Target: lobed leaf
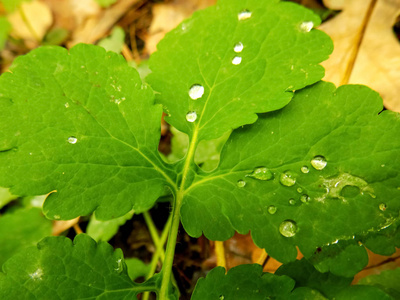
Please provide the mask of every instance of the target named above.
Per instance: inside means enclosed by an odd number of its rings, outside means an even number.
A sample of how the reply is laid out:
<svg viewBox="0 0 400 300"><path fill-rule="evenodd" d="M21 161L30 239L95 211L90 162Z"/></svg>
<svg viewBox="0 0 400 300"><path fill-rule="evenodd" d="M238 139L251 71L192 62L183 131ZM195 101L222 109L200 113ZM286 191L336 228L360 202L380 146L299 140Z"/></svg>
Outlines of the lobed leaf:
<svg viewBox="0 0 400 300"><path fill-rule="evenodd" d="M272 256L283 262L294 260L297 254L296 245L306 257L311 257L318 247L343 241L364 239L390 226L399 220L400 200L400 116L396 113L382 110L382 102L377 93L364 86L344 86L337 89L331 84L322 82L297 93L293 101L281 111L260 115L258 122L233 132L222 152L220 165L214 172L197 175L190 188L186 190L181 212L183 225L191 236L200 236L203 232L209 239L224 240L232 236L235 230L241 233L251 232L256 244L264 248Z"/></svg>
<svg viewBox="0 0 400 300"><path fill-rule="evenodd" d="M82 234L75 237L74 242L64 237L50 237L43 240L35 247L30 248L19 254L14 256L3 265L3 273L0 273L0 299L133 299L136 295L145 290L158 290L153 283L145 283L141 285L132 282L127 273L126 266L120 249L115 251L109 244L102 242L98 244L87 235Z"/></svg>
<svg viewBox="0 0 400 300"><path fill-rule="evenodd" d="M373 286L380 288L395 299L400 299L400 284L399 286L400 278L400 268L395 268L397 269L383 271L379 274L372 275L362 278L357 284Z"/></svg>
<svg viewBox="0 0 400 300"><path fill-rule="evenodd" d="M245 124L254 123L257 119L256 113L266 112L280 109L290 101L293 95L293 90L300 89L321 79L325 71L318 64L327 58L332 50L332 43L327 35L317 30L311 30L312 26L317 26L320 22L319 18L310 11L296 4L274 0L263 1L255 0L220 0L217 5L195 13L169 34L158 45L158 51L152 55L149 62L152 73L147 78L154 90L158 92L157 101L163 105L168 115L165 120L181 131L198 140L218 138L231 130Z"/></svg>
<svg viewBox="0 0 400 300"><path fill-rule="evenodd" d="M69 219L95 211L98 219L109 219L123 215L133 208L139 212L150 208L159 196L164 193L165 187L174 185L174 173L167 169L157 151L160 135L161 106L153 104L153 91L141 82L137 72L127 64L123 57L95 46L81 44L72 48L69 53L61 47L43 47L17 59L11 68L11 72L3 74L0 79L0 126L2 139L0 143L0 186L11 187L11 192L18 195L40 195L55 191L44 202L44 212L49 219Z"/></svg>

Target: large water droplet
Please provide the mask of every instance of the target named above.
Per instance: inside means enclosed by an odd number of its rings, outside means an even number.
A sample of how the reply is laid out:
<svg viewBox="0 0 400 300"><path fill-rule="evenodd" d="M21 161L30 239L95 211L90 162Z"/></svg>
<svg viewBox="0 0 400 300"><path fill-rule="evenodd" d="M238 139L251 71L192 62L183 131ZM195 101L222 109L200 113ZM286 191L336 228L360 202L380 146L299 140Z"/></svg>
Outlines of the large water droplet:
<svg viewBox="0 0 400 300"><path fill-rule="evenodd" d="M317 170L322 170L326 167L327 163L325 157L321 156L315 156L311 161L311 165Z"/></svg>
<svg viewBox="0 0 400 300"><path fill-rule="evenodd" d="M242 188L246 185L246 181L242 180L238 180L237 182L237 186L240 188Z"/></svg>
<svg viewBox="0 0 400 300"><path fill-rule="evenodd" d="M244 47L242 43L240 42L238 43L234 46L234 51L237 53L243 52L242 51Z"/></svg>
<svg viewBox="0 0 400 300"><path fill-rule="evenodd" d="M251 12L247 10L244 10L239 13L238 14L238 20L241 21L251 18L252 14Z"/></svg>
<svg viewBox="0 0 400 300"><path fill-rule="evenodd" d="M189 94L190 98L194 100L198 99L202 97L204 93L204 87L202 85L196 84L195 85L191 85L193 86L189 89Z"/></svg>
<svg viewBox="0 0 400 300"><path fill-rule="evenodd" d="M265 167L257 167L251 174L247 174L246 177L250 177L255 179L267 181L273 179L274 177L273 173L267 168Z"/></svg>
<svg viewBox="0 0 400 300"><path fill-rule="evenodd" d="M296 182L296 178L294 177L295 175L290 171L285 171L285 172L281 174L280 179L280 183L285 186L289 186L287 187L293 186Z"/></svg>
<svg viewBox="0 0 400 300"><path fill-rule="evenodd" d="M309 168L307 166L303 166L302 168L301 166L301 172L305 174L309 173Z"/></svg>
<svg viewBox="0 0 400 300"><path fill-rule="evenodd" d="M243 58L239 56L235 56L232 61L232 64L235 65L239 65L241 63L242 59Z"/></svg>
<svg viewBox="0 0 400 300"><path fill-rule="evenodd" d="M310 198L307 194L303 194L300 198L301 202L306 203L310 200Z"/></svg>
<svg viewBox="0 0 400 300"><path fill-rule="evenodd" d="M280 224L279 229L280 233L285 237L294 237L297 231L297 223L292 220L285 220Z"/></svg>
<svg viewBox="0 0 400 300"><path fill-rule="evenodd" d="M300 30L304 32L310 32L314 26L314 23L311 21L305 21L300 24Z"/></svg>
<svg viewBox="0 0 400 300"><path fill-rule="evenodd" d="M270 205L267 209L268 213L271 214L275 214L277 210L277 209L274 205Z"/></svg>
<svg viewBox="0 0 400 300"><path fill-rule="evenodd" d="M67 141L71 144L76 144L77 142L77 138L72 136L70 137L69 137Z"/></svg>
<svg viewBox="0 0 400 300"><path fill-rule="evenodd" d="M197 118L197 113L195 111L191 111L192 112L188 112L186 115L186 120L189 122L195 122Z"/></svg>
<svg viewBox="0 0 400 300"><path fill-rule="evenodd" d="M386 205L385 203L381 203L379 206L379 208L381 211L385 211L387 206Z"/></svg>

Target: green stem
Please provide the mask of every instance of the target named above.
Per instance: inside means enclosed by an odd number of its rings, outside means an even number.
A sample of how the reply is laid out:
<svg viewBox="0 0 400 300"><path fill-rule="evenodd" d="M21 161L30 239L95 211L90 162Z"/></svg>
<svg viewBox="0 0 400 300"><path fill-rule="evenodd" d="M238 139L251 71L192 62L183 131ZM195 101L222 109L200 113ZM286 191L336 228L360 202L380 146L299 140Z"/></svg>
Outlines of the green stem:
<svg viewBox="0 0 400 300"><path fill-rule="evenodd" d="M41 39L37 33L28 19L24 11L23 10L22 5L19 5L18 8L19 13L23 21L32 35L36 41L36 42L40 44L41 40Z"/></svg>
<svg viewBox="0 0 400 300"><path fill-rule="evenodd" d="M198 132L198 128L195 128L190 144L184 166L182 176L182 180L179 189L176 193L172 213L172 221L167 244L166 255L162 270L162 279L160 291L160 300L166 300L170 299L168 293L168 289L171 278L173 264L177 237L180 223L180 211L184 196L185 192L185 187L187 176L191 166L194 161L194 157L195 151L197 144Z"/></svg>

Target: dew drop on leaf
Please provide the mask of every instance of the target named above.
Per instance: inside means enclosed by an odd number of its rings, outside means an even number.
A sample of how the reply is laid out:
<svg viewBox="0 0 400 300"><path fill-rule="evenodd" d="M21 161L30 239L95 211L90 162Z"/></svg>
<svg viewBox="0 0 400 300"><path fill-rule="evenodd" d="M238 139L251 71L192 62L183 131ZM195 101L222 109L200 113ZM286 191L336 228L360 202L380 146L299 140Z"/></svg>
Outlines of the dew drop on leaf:
<svg viewBox="0 0 400 300"><path fill-rule="evenodd" d="M243 188L246 184L247 183L243 180L239 180L237 181L237 185L239 188Z"/></svg>
<svg viewBox="0 0 400 300"><path fill-rule="evenodd" d="M288 187L292 186L296 183L296 179L291 171L285 171L285 172L281 174L280 179L280 183L285 186L289 186Z"/></svg>
<svg viewBox="0 0 400 300"><path fill-rule="evenodd" d="M270 205L267 209L268 213L271 214L275 214L277 210L277 209L274 205Z"/></svg>
<svg viewBox="0 0 400 300"><path fill-rule="evenodd" d="M241 21L251 18L252 14L251 12L247 10L245 10L241 11L238 15L238 20Z"/></svg>
<svg viewBox="0 0 400 300"><path fill-rule="evenodd" d="M235 65L239 65L241 63L242 59L243 58L239 56L235 56L232 61L232 64Z"/></svg>
<svg viewBox="0 0 400 300"><path fill-rule="evenodd" d="M285 220L280 224L279 229L280 233L285 237L294 237L297 231L297 223L292 220Z"/></svg>
<svg viewBox="0 0 400 300"><path fill-rule="evenodd" d="M198 84L194 84L189 90L189 94L190 98L194 100L198 99L202 97L204 93L204 88L203 86Z"/></svg>
<svg viewBox="0 0 400 300"><path fill-rule="evenodd" d="M296 200L292 198L290 199L289 200L289 204L291 205L295 205L296 204Z"/></svg>
<svg viewBox="0 0 400 300"><path fill-rule="evenodd" d="M379 208L381 211L385 211L386 209L386 204L385 203L381 203L379 206Z"/></svg>
<svg viewBox="0 0 400 300"><path fill-rule="evenodd" d="M301 166L301 172L305 174L308 173L309 173L309 168L307 166L303 166L302 168Z"/></svg>
<svg viewBox="0 0 400 300"><path fill-rule="evenodd" d="M76 144L77 142L77 138L72 136L68 138L68 142L71 144Z"/></svg>
<svg viewBox="0 0 400 300"><path fill-rule="evenodd" d="M219 300L224 300L224 295L220 295L219 298Z"/></svg>
<svg viewBox="0 0 400 300"><path fill-rule="evenodd" d="M186 115L186 120L189 122L195 122L197 118L197 113L195 111L191 111L192 112L188 112Z"/></svg>
<svg viewBox="0 0 400 300"><path fill-rule="evenodd" d="M310 32L312 29L314 25L315 24L311 21L305 21L300 24L300 30L304 32Z"/></svg>
<svg viewBox="0 0 400 300"><path fill-rule="evenodd" d="M237 53L243 52L242 51L244 47L242 43L240 42L238 43L234 46L234 51Z"/></svg>
<svg viewBox="0 0 400 300"><path fill-rule="evenodd" d="M297 187L297 192L300 193L304 192L303 191L303 189L299 187L298 189Z"/></svg>
<svg viewBox="0 0 400 300"><path fill-rule="evenodd" d="M310 200L310 198L307 194L303 194L300 198L301 202L306 203Z"/></svg>
<svg viewBox="0 0 400 300"><path fill-rule="evenodd" d="M33 273L29 274L30 277L34 280L42 280L43 272L43 270L39 268L40 269L38 269Z"/></svg>
<svg viewBox="0 0 400 300"><path fill-rule="evenodd" d="M311 161L311 165L317 170L322 170L326 167L327 163L325 157L321 156L315 156Z"/></svg>
<svg viewBox="0 0 400 300"><path fill-rule="evenodd" d="M267 181L273 179L274 177L273 173L267 168L265 167L257 167L253 172L253 173L246 175L246 177L250 177L259 180Z"/></svg>
<svg viewBox="0 0 400 300"><path fill-rule="evenodd" d="M71 105L67 102L64 104L65 108L69 108L70 106Z"/></svg>
<svg viewBox="0 0 400 300"><path fill-rule="evenodd" d="M52 217L56 220L59 220L61 217L59 215L55 215Z"/></svg>

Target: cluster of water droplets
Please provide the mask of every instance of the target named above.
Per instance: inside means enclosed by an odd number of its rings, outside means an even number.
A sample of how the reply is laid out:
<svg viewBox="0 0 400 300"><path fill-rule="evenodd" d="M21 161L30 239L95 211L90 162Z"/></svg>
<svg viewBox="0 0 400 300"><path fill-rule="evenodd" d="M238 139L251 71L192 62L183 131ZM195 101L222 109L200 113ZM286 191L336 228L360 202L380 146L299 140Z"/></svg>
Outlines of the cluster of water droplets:
<svg viewBox="0 0 400 300"><path fill-rule="evenodd" d="M28 275L32 278L30 279L37 280L42 280L42 278L43 274L44 274L42 269L40 268L39 267L36 271Z"/></svg>

